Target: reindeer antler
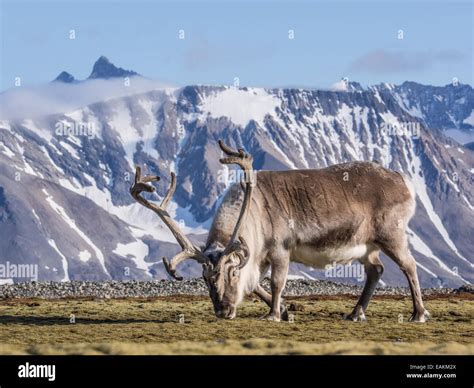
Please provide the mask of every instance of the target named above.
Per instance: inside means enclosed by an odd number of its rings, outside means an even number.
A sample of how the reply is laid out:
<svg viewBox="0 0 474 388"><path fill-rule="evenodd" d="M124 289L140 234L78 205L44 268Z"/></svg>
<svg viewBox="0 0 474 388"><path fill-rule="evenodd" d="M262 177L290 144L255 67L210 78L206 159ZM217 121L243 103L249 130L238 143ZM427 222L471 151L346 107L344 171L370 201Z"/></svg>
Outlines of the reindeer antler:
<svg viewBox="0 0 474 388"><path fill-rule="evenodd" d="M161 179L157 176L146 176L141 179L141 168L137 166L134 183L130 189L130 193L137 202L149 209L155 212L168 227L180 245L183 250L172 258L170 262L163 256L163 263L169 275L178 280L184 279L176 274L176 268L179 263L187 259L193 259L201 263L207 262L208 258L195 246L191 242L181 230L174 220L170 216L166 209L176 189L176 175L171 171L171 182L170 187L164 198L159 206L147 200L140 195L143 192L154 192L156 188L146 183L159 181Z"/></svg>
<svg viewBox="0 0 474 388"><path fill-rule="evenodd" d="M253 159L251 155L246 153L243 149L234 150L228 146L221 140L218 141L221 150L228 156L219 160L223 164L236 164L240 166L244 172L245 188L244 198L242 204L241 210L234 229L231 239L225 249L224 254L230 254L231 252L244 251L248 251L247 245L244 239L240 234L243 223L246 219L248 212L252 191L255 184L254 174L252 165ZM247 263L250 255L239 252L238 256L240 260L239 268L244 267Z"/></svg>

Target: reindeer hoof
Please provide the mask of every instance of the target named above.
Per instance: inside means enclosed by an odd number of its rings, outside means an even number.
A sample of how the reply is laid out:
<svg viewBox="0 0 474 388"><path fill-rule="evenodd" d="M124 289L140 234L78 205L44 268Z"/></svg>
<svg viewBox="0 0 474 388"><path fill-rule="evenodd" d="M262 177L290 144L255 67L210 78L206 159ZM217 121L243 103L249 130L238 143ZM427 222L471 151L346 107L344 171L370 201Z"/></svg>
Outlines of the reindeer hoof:
<svg viewBox="0 0 474 388"><path fill-rule="evenodd" d="M363 322L367 321L367 320L363 311L359 310L361 311L355 311L349 314L346 314L344 317L345 320L356 322Z"/></svg>
<svg viewBox="0 0 474 388"><path fill-rule="evenodd" d="M424 312L414 312L411 316L409 320L409 321L414 322L424 323L425 322L430 318L430 313L426 310L422 311Z"/></svg>
<svg viewBox="0 0 474 388"><path fill-rule="evenodd" d="M268 314L260 318L260 320L265 320L269 321L280 322L281 318L276 316L275 314L271 313Z"/></svg>
<svg viewBox="0 0 474 388"><path fill-rule="evenodd" d="M367 321L367 320L364 314L355 315L351 314L348 314L344 316L344 319L349 321L358 322L363 322Z"/></svg>
<svg viewBox="0 0 474 388"><path fill-rule="evenodd" d="M289 316L288 311L285 307L281 312L281 320L285 321L289 321Z"/></svg>
<svg viewBox="0 0 474 388"><path fill-rule="evenodd" d="M366 317L365 316L364 311L361 305L356 305L352 312L351 313L344 316L344 319L356 322L361 322L366 321Z"/></svg>

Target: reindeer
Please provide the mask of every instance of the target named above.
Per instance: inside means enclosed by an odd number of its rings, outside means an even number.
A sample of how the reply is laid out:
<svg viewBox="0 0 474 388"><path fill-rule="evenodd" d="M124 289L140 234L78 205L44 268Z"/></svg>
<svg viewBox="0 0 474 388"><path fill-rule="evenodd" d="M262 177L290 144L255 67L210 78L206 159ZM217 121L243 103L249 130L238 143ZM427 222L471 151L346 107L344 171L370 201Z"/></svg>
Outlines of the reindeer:
<svg viewBox="0 0 474 388"><path fill-rule="evenodd" d="M183 280L176 272L177 265L187 259L194 259L202 265L204 279L217 317L231 319L235 317L237 306L247 294L254 293L270 307L270 312L263 318L274 322L289 317L282 298L290 261L324 269L329 264L347 264L356 259L363 264L366 272L366 282L361 295L352 312L344 317L349 320L363 322L369 302L384 269L378 254L382 251L398 265L408 280L413 304L412 322L424 322L430 315L423 305L415 261L408 248L406 233L406 227L415 210L415 193L412 185L404 176L371 162L356 162L339 164L321 169L253 172L252 157L242 149L234 150L219 140L219 145L226 157L220 159L221 164L237 164L243 171L244 181L231 186L217 211L205 245L202 249L195 246L179 228L166 209L176 189L176 175L171 172L171 185L160 206L141 197L141 192L152 192L156 189L148 183L160 180L157 176L141 177L141 169L136 167L135 183L129 190L136 201L155 212L168 227L183 250L169 261L165 256L162 261L170 276L178 280ZM271 295L260 285L260 281L271 266Z"/></svg>

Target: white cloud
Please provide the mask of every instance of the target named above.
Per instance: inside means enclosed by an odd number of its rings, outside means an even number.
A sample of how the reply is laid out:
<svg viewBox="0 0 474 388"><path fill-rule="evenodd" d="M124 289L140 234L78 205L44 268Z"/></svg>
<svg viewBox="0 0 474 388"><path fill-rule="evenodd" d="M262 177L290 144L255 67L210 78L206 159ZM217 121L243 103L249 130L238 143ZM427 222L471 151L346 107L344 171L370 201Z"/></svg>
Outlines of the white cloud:
<svg viewBox="0 0 474 388"><path fill-rule="evenodd" d="M173 87L162 82L151 80L138 76L136 77L130 77L130 86L125 86L124 79L94 80L89 80L73 84L54 82L44 85L29 87L14 87L0 94L0 119L5 120L31 118L41 117L45 115L69 112L92 103L108 99L126 96L156 90L161 90Z"/></svg>

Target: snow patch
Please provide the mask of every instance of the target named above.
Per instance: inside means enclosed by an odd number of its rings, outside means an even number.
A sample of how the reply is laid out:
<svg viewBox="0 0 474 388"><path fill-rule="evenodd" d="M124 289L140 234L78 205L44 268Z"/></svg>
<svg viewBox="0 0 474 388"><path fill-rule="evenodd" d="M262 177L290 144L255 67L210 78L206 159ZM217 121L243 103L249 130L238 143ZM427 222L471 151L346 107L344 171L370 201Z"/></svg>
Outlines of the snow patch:
<svg viewBox="0 0 474 388"><path fill-rule="evenodd" d="M474 207L470 202L464 194L462 197L464 201L468 206L471 210L474 210Z"/></svg>
<svg viewBox="0 0 474 388"><path fill-rule="evenodd" d="M76 149L69 144L64 141L60 141L59 143L63 148L67 150L70 155L76 159L79 160L81 159Z"/></svg>
<svg viewBox="0 0 474 388"><path fill-rule="evenodd" d="M40 148L48 161L60 174L64 176L65 174L64 170L56 164L52 158L51 157L48 150L44 146L40 146Z"/></svg>
<svg viewBox="0 0 474 388"><path fill-rule="evenodd" d="M5 143L1 142L0 145L2 148L1 152L7 156L7 157L11 158L15 156L15 154Z"/></svg>
<svg viewBox="0 0 474 388"><path fill-rule="evenodd" d="M36 209L32 209L32 212L35 218L40 225L41 223L40 218L38 216L35 210Z"/></svg>
<svg viewBox="0 0 474 388"><path fill-rule="evenodd" d="M148 245L141 241L137 240L137 241L126 244L118 243L116 247L113 252L120 256L125 257L123 258L131 257L135 263L137 268L143 270L147 272L150 265L152 265L155 263L147 263L144 258L148 255L149 251Z"/></svg>
<svg viewBox="0 0 474 388"><path fill-rule="evenodd" d="M280 105L280 100L263 89L256 88L245 90L234 87L230 87L222 91L204 97L200 107L203 112L215 118L223 117L227 117L235 124L244 128L252 120L256 121L259 125L263 126L266 115L274 113L276 108Z"/></svg>
<svg viewBox="0 0 474 388"><path fill-rule="evenodd" d="M82 250L84 251L80 251L78 257L79 255L79 259L83 262L87 262L91 259L92 255L88 250Z"/></svg>
<svg viewBox="0 0 474 388"><path fill-rule="evenodd" d="M466 124L470 125L474 127L474 109L473 109L468 117L463 120L463 123Z"/></svg>
<svg viewBox="0 0 474 388"><path fill-rule="evenodd" d="M47 129L45 129L45 126L38 126L33 120L29 119L22 121L21 125L28 130L36 134L49 143L50 143L53 137L52 132Z"/></svg>
<svg viewBox="0 0 474 388"><path fill-rule="evenodd" d="M58 254L61 258L64 275L63 279L61 281L65 282L71 280L69 279L68 270L68 263L66 258L58 248L55 242L56 241L52 239L48 239L48 243Z"/></svg>

